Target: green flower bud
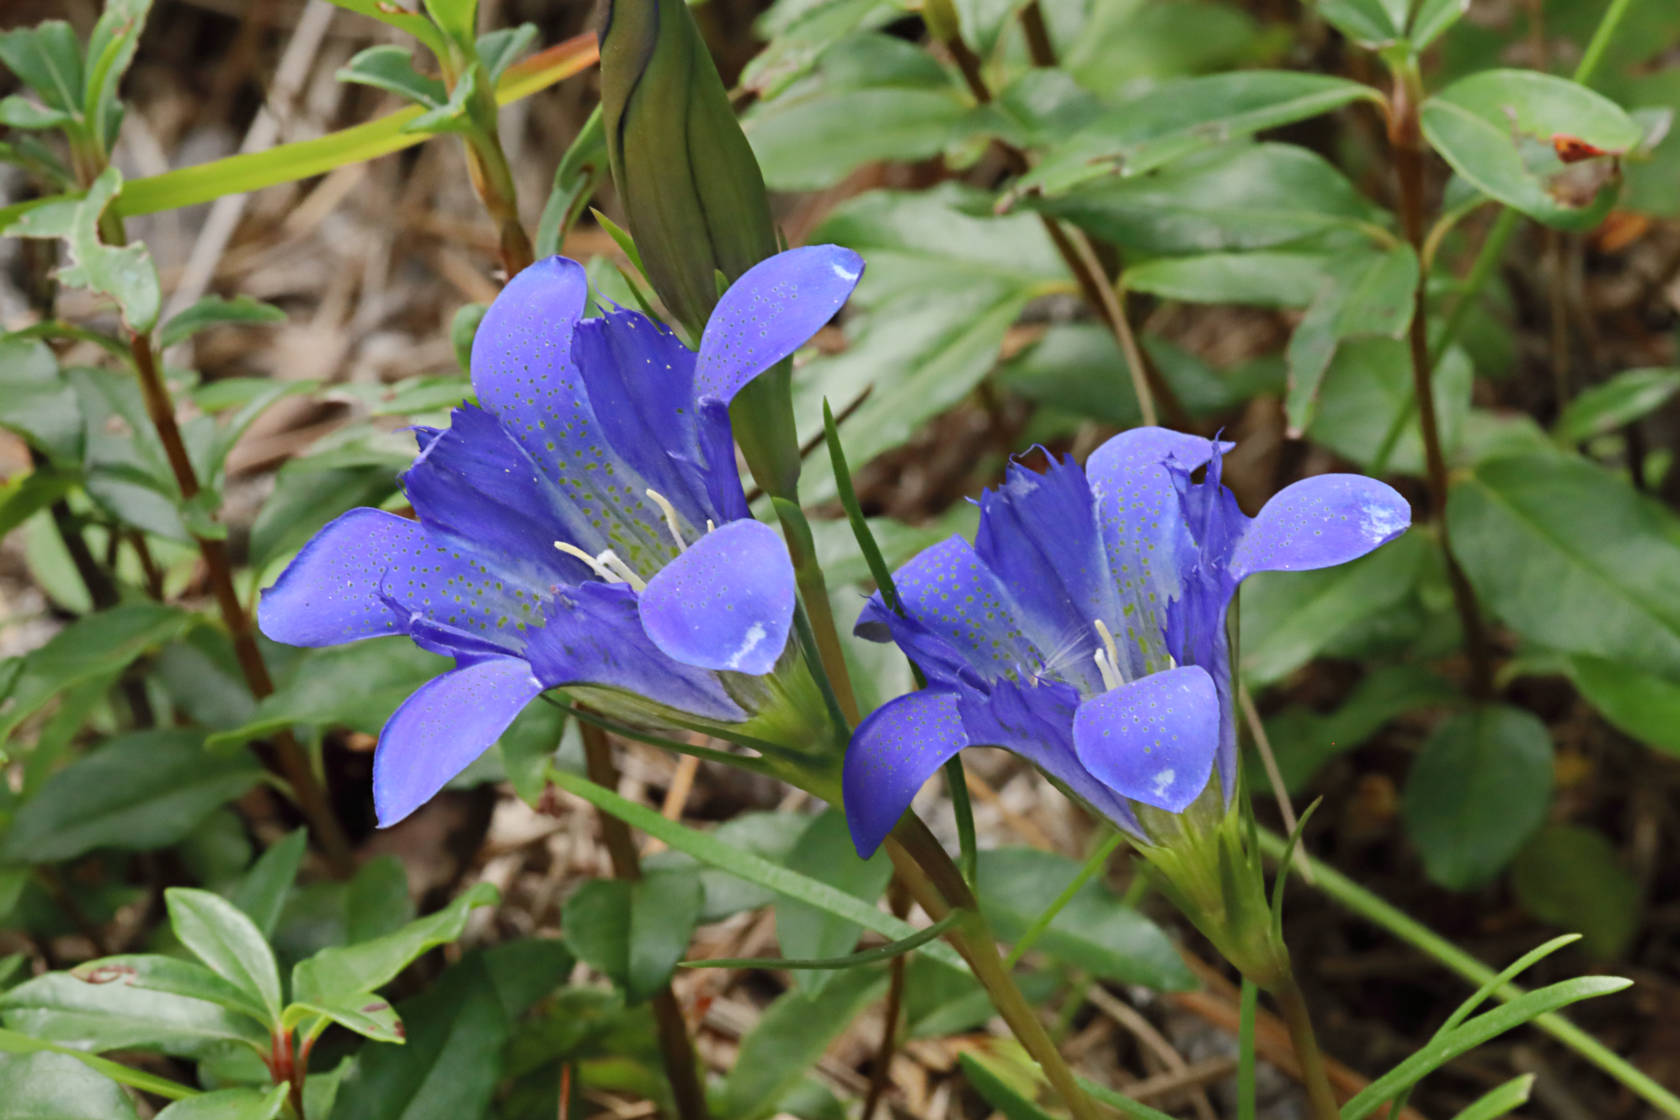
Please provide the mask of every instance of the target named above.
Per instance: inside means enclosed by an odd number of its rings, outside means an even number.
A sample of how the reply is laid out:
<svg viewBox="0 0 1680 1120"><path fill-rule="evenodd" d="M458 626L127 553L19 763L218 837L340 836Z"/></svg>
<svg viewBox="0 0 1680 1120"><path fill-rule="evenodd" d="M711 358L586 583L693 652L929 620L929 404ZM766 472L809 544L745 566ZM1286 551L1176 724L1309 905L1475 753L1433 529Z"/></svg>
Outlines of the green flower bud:
<svg viewBox="0 0 1680 1120"><path fill-rule="evenodd" d="M730 282L779 249L762 176L704 42L683 0L609 0L601 40L602 105L611 170L649 281L672 316L697 338L718 298L720 281ZM731 410L737 437L755 479L769 493L792 497L800 468L788 368L785 364L757 379L737 396Z"/></svg>

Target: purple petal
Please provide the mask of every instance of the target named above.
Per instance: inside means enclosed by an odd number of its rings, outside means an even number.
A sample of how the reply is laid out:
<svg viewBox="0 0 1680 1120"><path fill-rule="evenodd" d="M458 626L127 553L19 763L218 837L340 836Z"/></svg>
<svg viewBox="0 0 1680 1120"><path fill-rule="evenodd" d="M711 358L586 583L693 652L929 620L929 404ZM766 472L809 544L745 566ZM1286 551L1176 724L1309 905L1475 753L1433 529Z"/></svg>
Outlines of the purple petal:
<svg viewBox="0 0 1680 1120"><path fill-rule="evenodd" d="M730 401L745 384L804 345L841 308L863 274L863 259L854 252L836 245L821 245L788 250L764 260L743 274L719 299L702 334L695 384L699 397Z"/></svg>
<svg viewBox="0 0 1680 1120"><path fill-rule="evenodd" d="M583 267L574 261L556 256L534 263L512 278L487 310L475 334L470 362L472 383L480 403L508 423L527 446L544 430L560 430L589 410L579 373L571 356L573 332L584 310L589 288Z"/></svg>
<svg viewBox="0 0 1680 1120"><path fill-rule="evenodd" d="M1235 548L1230 563L1231 578L1236 582L1257 571L1301 571L1336 565L1356 559L1404 532L1410 526L1411 510L1407 501L1385 483L1360 475L1330 474L1304 479L1285 488L1266 503Z"/></svg>
<svg viewBox="0 0 1680 1120"><path fill-rule="evenodd" d="M1124 676L1135 679L1166 660L1161 636L1167 602L1180 594L1182 573L1190 561L1192 544L1168 462L1190 471L1207 463L1215 450L1211 440L1156 427L1128 429L1104 443L1088 459L1085 470L1095 500L1110 572L1118 590L1126 634L1116 633Z"/></svg>
<svg viewBox="0 0 1680 1120"><path fill-rule="evenodd" d="M982 495L980 520L974 546L977 554L1000 579L1020 611L1023 628L1048 665L1057 675L1096 691L1102 684L1092 656L1098 647L1095 619L1111 625L1119 620L1120 612L1094 512L1092 495L1082 470L1070 458L1052 460L1050 470L1041 475L1011 461L1004 485Z"/></svg>
<svg viewBox="0 0 1680 1120"><path fill-rule="evenodd" d="M653 644L672 659L697 667L759 675L772 671L786 644L796 596L794 571L783 541L773 529L755 520L734 521L706 534L651 579L639 599L641 623Z"/></svg>
<svg viewBox="0 0 1680 1120"><path fill-rule="evenodd" d="M950 758L968 744L955 695L947 692L924 690L897 698L873 712L853 733L844 761L842 780L844 810L859 858L869 858L895 826L923 784Z"/></svg>
<svg viewBox="0 0 1680 1120"><path fill-rule="evenodd" d="M482 567L457 552L434 544L418 523L377 509L358 508L341 515L317 533L259 600L258 625L273 640L297 646L328 646L386 634L409 632L420 619L432 619L505 648L518 642L509 621L524 617L533 604L517 598Z"/></svg>
<svg viewBox="0 0 1680 1120"><path fill-rule="evenodd" d="M1026 758L1104 816L1136 836L1143 835L1129 804L1085 768L1073 746L1073 721L1081 700L1078 689L1058 681L1044 681L1032 686L1012 681L999 681L984 695L978 690L963 692L961 711L966 735L972 744L1004 747Z"/></svg>
<svg viewBox="0 0 1680 1120"><path fill-rule="evenodd" d="M1187 666L1151 675L1083 702L1074 717L1073 740L1079 759L1092 774L1122 796L1172 812L1182 812L1207 786L1219 742L1219 704L1212 678L1199 666Z"/></svg>
<svg viewBox="0 0 1680 1120"><path fill-rule="evenodd" d="M637 569L651 572L676 552L660 512L644 495L648 486L612 446L592 404L574 353L578 322L588 292L582 266L555 256L529 266L514 277L488 309L475 335L471 362L473 383L480 401L537 467L548 494L542 505L553 508L566 529L559 537L593 555L610 548Z"/></svg>
<svg viewBox="0 0 1680 1120"><path fill-rule="evenodd" d="M593 685L629 693L682 712L724 722L742 722L748 715L725 691L715 673L673 660L654 645L643 628L636 594L627 585L589 582L563 592L543 627L530 636L525 652L539 680L549 687Z"/></svg>
<svg viewBox="0 0 1680 1120"><path fill-rule="evenodd" d="M695 355L666 328L638 312L619 309L600 317L581 321L574 336L572 356L581 373L600 431L608 442L650 486L668 498L696 533L719 514L709 503L697 467L700 454L694 396ZM727 466L734 467L732 452Z"/></svg>
<svg viewBox="0 0 1680 1120"><path fill-rule="evenodd" d="M556 489L542 478L539 469L493 414L469 404L454 410L449 429L422 434L422 452L399 479L421 522L435 538L482 557L496 574L538 596L555 583L574 583L589 576L587 565L554 549L554 540L590 539L593 532L588 517L561 499Z"/></svg>
<svg viewBox="0 0 1680 1120"><path fill-rule="evenodd" d="M1020 630L1015 608L1002 584L966 540L954 536L921 552L894 574L894 582L910 625L901 625L882 607L866 609L860 620L858 633L873 638L882 622L906 649L929 673L943 665L965 668L982 680L993 680L1017 671L1035 672L1040 668L1037 655Z"/></svg>
<svg viewBox="0 0 1680 1120"><path fill-rule="evenodd" d="M514 657L488 659L441 675L420 688L399 707L383 728L374 758L373 785L376 814L380 827L389 827L412 813L493 744L528 702L544 690L527 663Z"/></svg>

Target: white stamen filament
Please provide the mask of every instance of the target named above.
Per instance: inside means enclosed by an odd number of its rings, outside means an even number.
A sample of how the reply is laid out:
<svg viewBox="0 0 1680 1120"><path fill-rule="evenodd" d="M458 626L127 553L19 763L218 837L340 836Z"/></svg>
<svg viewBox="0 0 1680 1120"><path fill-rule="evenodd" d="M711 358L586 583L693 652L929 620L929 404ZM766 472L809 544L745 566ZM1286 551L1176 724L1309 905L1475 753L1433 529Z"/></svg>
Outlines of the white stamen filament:
<svg viewBox="0 0 1680 1120"><path fill-rule="evenodd" d="M665 496L650 487L645 492L647 497L660 507L670 532L676 543L679 553L686 550L687 545L680 528L680 522L673 505Z"/></svg>
<svg viewBox="0 0 1680 1120"><path fill-rule="evenodd" d="M597 557L568 542L554 541L554 547L559 551L582 561L599 577L606 583L626 583L639 593L645 589L646 583L611 550L606 550Z"/></svg>
<svg viewBox="0 0 1680 1120"><path fill-rule="evenodd" d="M706 522L706 532L709 533L715 529L715 524L712 519L708 518Z"/></svg>
<svg viewBox="0 0 1680 1120"><path fill-rule="evenodd" d="M1113 665L1109 660L1104 650L1097 650L1093 656L1106 689L1112 690L1120 687L1122 683L1118 673Z"/></svg>
<svg viewBox="0 0 1680 1120"><path fill-rule="evenodd" d="M1103 646L1104 657L1099 656L1098 663L1100 671L1106 663L1107 669L1103 677L1106 687L1111 689L1116 688L1122 683L1119 677L1119 657L1117 647L1111 632L1102 619L1094 619L1093 624Z"/></svg>

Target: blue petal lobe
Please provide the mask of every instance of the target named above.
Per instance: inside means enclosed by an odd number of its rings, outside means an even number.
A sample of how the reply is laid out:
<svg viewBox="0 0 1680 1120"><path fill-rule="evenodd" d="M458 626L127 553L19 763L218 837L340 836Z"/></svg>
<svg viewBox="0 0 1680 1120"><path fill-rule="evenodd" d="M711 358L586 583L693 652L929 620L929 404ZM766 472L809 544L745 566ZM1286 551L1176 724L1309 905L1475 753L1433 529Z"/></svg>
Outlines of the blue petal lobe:
<svg viewBox="0 0 1680 1120"><path fill-rule="evenodd" d="M577 262L558 256L535 262L512 278L487 310L474 337L470 364L472 381L479 403L515 428L522 439L543 429L559 429L574 420L580 407L587 413L588 403L571 353L573 332L584 310L588 291L586 272Z"/></svg>
<svg viewBox="0 0 1680 1120"><path fill-rule="evenodd" d="M436 794L446 783L490 747L530 700L542 691L528 664L517 658L503 657L484 660L439 676L417 690L396 710L383 728L374 758L373 785L376 814L380 827L388 827L400 821Z"/></svg>
<svg viewBox="0 0 1680 1120"><path fill-rule="evenodd" d="M786 644L796 598L795 575L783 540L772 528L753 520L733 521L705 535L650 579L640 597L640 620L650 640L666 655L689 666L759 675L772 671Z"/></svg>
<svg viewBox="0 0 1680 1120"><path fill-rule="evenodd" d="M1041 475L1011 461L1004 485L981 496L981 515L974 546L977 554L1000 579L1019 608L1025 634L1037 648L1048 672L1094 691L1102 686L1093 655L1099 647L1095 619L1113 625L1120 613L1085 475L1070 457L1064 457Z"/></svg>
<svg viewBox="0 0 1680 1120"><path fill-rule="evenodd" d="M1212 678L1199 666L1188 666L1157 673L1082 702L1074 717L1073 740L1079 759L1092 774L1122 796L1172 812L1181 812L1204 790L1210 776L1219 742L1219 704Z"/></svg>
<svg viewBox="0 0 1680 1120"><path fill-rule="evenodd" d="M1038 669L1038 656L1021 631L1015 606L1003 585L966 540L954 536L921 552L894 573L894 581L907 619L901 619L875 598L860 616L857 633L876 641L884 628L926 672L940 680L964 676L978 683Z"/></svg>
<svg viewBox="0 0 1680 1120"><path fill-rule="evenodd" d="M1411 510L1405 499L1384 483L1368 477L1348 474L1327 474L1304 479L1285 488L1267 502L1234 549L1230 563L1230 577L1236 582L1257 571L1301 571L1336 565L1356 559L1404 532L1410 526Z"/></svg>
<svg viewBox="0 0 1680 1120"><path fill-rule="evenodd" d="M649 485L668 498L696 534L714 517L696 466L699 457L694 396L695 356L671 332L639 312L617 309L601 317L580 321L573 339L573 358L580 371L601 433L608 442Z"/></svg>
<svg viewBox="0 0 1680 1120"><path fill-rule="evenodd" d="M1165 650L1161 635L1167 601L1179 595L1184 572L1193 561L1193 546L1168 462L1188 471L1206 464L1214 452L1213 441L1164 428L1134 428L1111 438L1093 452L1085 467L1096 505L1108 562L1124 616L1115 634L1126 678L1135 678L1165 664Z"/></svg>
<svg viewBox="0 0 1680 1120"><path fill-rule="evenodd" d="M273 640L299 646L328 646L386 634L412 632L423 620L433 619L502 650L514 648L518 640L503 620L520 617L524 603L479 564L455 550L437 545L418 523L377 509L358 508L341 515L315 535L271 587L263 591L257 614L260 630Z"/></svg>
<svg viewBox="0 0 1680 1120"><path fill-rule="evenodd" d="M724 689L716 673L673 660L654 645L643 628L636 594L627 585L589 582L564 591L547 618L547 625L530 636L525 652L538 679L547 687L585 684L620 690L683 712L724 722L742 722L748 716Z"/></svg>
<svg viewBox="0 0 1680 1120"><path fill-rule="evenodd" d="M899 697L871 713L853 733L843 764L842 785L844 809L858 857L868 859L894 827L924 783L950 758L968 744L956 696L948 692L926 690Z"/></svg>
<svg viewBox="0 0 1680 1120"><path fill-rule="evenodd" d="M788 250L764 260L743 274L720 298L702 333L695 387L700 397L729 401L754 378L804 345L841 308L863 274L863 259L854 252L836 245L821 245Z"/></svg>

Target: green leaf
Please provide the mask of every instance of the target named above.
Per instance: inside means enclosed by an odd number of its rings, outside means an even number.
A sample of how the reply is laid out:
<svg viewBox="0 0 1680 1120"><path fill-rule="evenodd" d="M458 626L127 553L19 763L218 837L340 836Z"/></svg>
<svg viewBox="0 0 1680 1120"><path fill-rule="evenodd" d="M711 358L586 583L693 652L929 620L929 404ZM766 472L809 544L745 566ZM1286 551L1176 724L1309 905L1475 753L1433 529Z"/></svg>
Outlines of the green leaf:
<svg viewBox="0 0 1680 1120"><path fill-rule="evenodd" d="M1416 417L1410 356L1407 342L1388 338L1370 338L1339 344L1319 387L1317 403L1305 430L1312 440L1368 470L1382 457L1388 437L1398 427L1398 436L1387 450L1385 470L1422 476L1426 468L1421 436ZM1433 370L1431 383L1443 452L1450 462L1461 449L1469 416L1474 368L1464 349L1450 347Z"/></svg>
<svg viewBox="0 0 1680 1120"><path fill-rule="evenodd" d="M152 0L109 0L90 34L87 53L87 70L84 97L87 118L97 130L101 149L108 152L114 145L122 116L122 107L118 99L118 88L135 55Z"/></svg>
<svg viewBox="0 0 1680 1120"><path fill-rule="evenodd" d="M402 468L395 464L363 464L329 467L306 458L288 460L276 475L275 487L252 526L250 560L253 568L264 568L285 553L301 547L325 521L358 505L379 505L396 490L395 475Z"/></svg>
<svg viewBox="0 0 1680 1120"><path fill-rule="evenodd" d="M0 996L0 1015L7 1027L35 1037L83 1049L102 1051L129 1049L153 1050L189 1058L201 1057L234 1041L261 1053L267 1053L269 1034L245 1016L203 1000L116 983L96 984L57 971L37 977Z"/></svg>
<svg viewBox="0 0 1680 1120"><path fill-rule="evenodd" d="M527 22L514 27L497 29L479 36L476 43L476 51L492 83L499 81L506 68L527 49L538 33L537 25Z"/></svg>
<svg viewBox="0 0 1680 1120"><path fill-rule="evenodd" d="M701 908L702 890L696 878L680 872L657 872L635 881L595 880L585 883L566 903L563 920L565 940L578 957L604 975L625 992L627 1001L633 1004L648 999L664 987L689 944Z"/></svg>
<svg viewBox="0 0 1680 1120"><path fill-rule="evenodd" d="M405 640L382 640L310 651L296 658L272 694L260 701L250 719L241 726L211 735L206 743L213 751L272 734L281 729L303 724L319 728L339 726L376 735L390 715L417 688L443 670L445 662Z"/></svg>
<svg viewBox="0 0 1680 1120"><path fill-rule="evenodd" d="M1357 100L1381 101L1380 95L1370 87L1329 75L1267 70L1243 70L1167 81L1128 102L1122 112L1106 114L1062 144L1055 146L1034 169L1019 179L1010 191L1012 197L1034 192L1055 196L1083 182L1111 174L1137 175L1216 144L1325 113Z"/></svg>
<svg viewBox="0 0 1680 1120"><path fill-rule="evenodd" d="M1254 688L1279 680L1300 667L1364 620L1390 610L1408 595L1417 581L1428 541L1414 531L1351 563L1315 572L1264 572L1245 582L1239 600L1241 644L1239 666L1243 678Z"/></svg>
<svg viewBox="0 0 1680 1120"><path fill-rule="evenodd" d="M319 996L311 1001L291 1004L286 1010L283 1022L288 1028L294 1028L313 1015L330 1020L360 1035L380 1042L399 1043L404 1041L404 1026L388 1000L371 992L352 992Z"/></svg>
<svg viewBox="0 0 1680 1120"><path fill-rule="evenodd" d="M463 372L470 372L472 346L479 325L488 309L488 304L468 303L458 308L451 321L450 330L450 341L458 365ZM558 244L552 250L558 252Z"/></svg>
<svg viewBox="0 0 1680 1120"><path fill-rule="evenodd" d="M1323 765L1336 756L1359 747L1387 723L1401 715L1422 708L1448 706L1457 703L1462 695L1441 677L1419 665L1403 664L1373 668L1334 711L1321 713L1295 704L1264 721L1287 791L1298 796Z"/></svg>
<svg viewBox="0 0 1680 1120"><path fill-rule="evenodd" d="M1423 103L1421 114L1425 137L1460 176L1484 193L1541 222L1558 228L1584 230L1597 225L1615 202L1620 175L1609 155L1580 163L1564 163L1553 148L1553 138L1563 134L1610 153L1622 154L1638 146L1643 135L1640 126L1614 102L1576 83L1532 70L1487 70L1459 80Z"/></svg>
<svg viewBox="0 0 1680 1120"><path fill-rule="evenodd" d="M1495 1120L1528 1102L1536 1074L1523 1074L1508 1081L1484 1094L1471 1104L1455 1115L1454 1120Z"/></svg>
<svg viewBox="0 0 1680 1120"><path fill-rule="evenodd" d="M1516 857L1512 873L1512 887L1525 909L1544 922L1582 934L1582 946L1599 962L1621 957L1639 929L1642 900L1640 886L1603 833L1577 825L1553 824L1537 833Z"/></svg>
<svg viewBox="0 0 1680 1120"><path fill-rule="evenodd" d="M0 1053L21 1055L47 1053L67 1056L109 1079L167 1099L174 1100L194 1095L196 1091L180 1083L84 1052L26 1036L17 1032L0 1028Z"/></svg>
<svg viewBox="0 0 1680 1120"><path fill-rule="evenodd" d="M424 0L426 10L440 30L453 42L463 47L469 47L475 42L478 0Z"/></svg>
<svg viewBox="0 0 1680 1120"><path fill-rule="evenodd" d="M499 894L491 884L480 881L456 898L445 908L415 921L390 934L356 945L325 949L293 967L292 992L295 1001L319 1002L342 992L376 991L427 950L459 938L471 910L478 906L495 904Z"/></svg>
<svg viewBox="0 0 1680 1120"><path fill-rule="evenodd" d="M608 170L609 162L601 111L598 104L578 132L557 165L548 197L539 219L534 251L539 258L558 253L566 236L594 195L597 186ZM458 359L462 353L460 342L455 341ZM459 337L452 330L452 341Z"/></svg>
<svg viewBox="0 0 1680 1120"><path fill-rule="evenodd" d="M1123 279L1127 289L1194 303L1229 303L1268 307L1306 307L1316 298L1334 258L1321 252L1293 251L1260 251L1237 253L1212 253L1186 257L1169 257L1144 262L1128 267Z"/></svg>
<svg viewBox="0 0 1680 1120"><path fill-rule="evenodd" d="M1339 348L1351 340L1370 337L1400 340L1411 322L1414 296L1419 279L1418 258L1409 245L1399 244L1384 252L1347 255L1330 266L1320 288L1291 336L1286 352L1289 369L1289 389L1284 406L1292 434L1297 436L1312 423L1321 386Z"/></svg>
<svg viewBox="0 0 1680 1120"><path fill-rule="evenodd" d="M196 962L154 954L128 954L100 958L80 965L69 973L90 986L119 985L207 1002L248 1017L256 1023L266 1027L272 1023L272 1016L267 1014L258 995L244 990Z"/></svg>
<svg viewBox="0 0 1680 1120"><path fill-rule="evenodd" d="M461 74L443 102L434 106L402 126L402 132L418 134L432 134L467 131L474 127L470 115L471 107L477 95L480 67L471 67Z"/></svg>
<svg viewBox="0 0 1680 1120"><path fill-rule="evenodd" d="M1608 433L1644 417L1668 402L1680 389L1680 368L1642 368L1625 371L1578 394L1563 410L1554 425L1553 434L1561 444L1574 444Z"/></svg>
<svg viewBox="0 0 1680 1120"><path fill-rule="evenodd" d="M1096 880L1080 889L1036 941L1036 948L1052 957L1104 979L1145 985L1158 990L1187 990L1197 985L1167 936L1155 924ZM1025 848L1005 848L980 851L976 889L985 916L1002 939L1012 941L1020 937L1081 870L1080 862L1052 853Z"/></svg>
<svg viewBox="0 0 1680 1120"><path fill-rule="evenodd" d="M873 84L859 88L818 82L803 97L791 92L770 102L760 104L743 119L743 127L764 174L766 185L775 190L815 190L830 187L864 164L885 161L916 161L936 156L957 138L961 124L968 118L969 107L959 90L947 84L932 88L919 84ZM917 47L881 35L859 37L888 52ZM869 121L869 128L858 128L859 121Z"/></svg>
<svg viewBox="0 0 1680 1120"><path fill-rule="evenodd" d="M421 995L403 1002L397 1010L406 1028L405 1045L365 1048L339 1092L334 1114L359 1120L429 1120L487 1116L501 1071L503 1047L510 1035L512 1014L499 997L485 954L474 954L450 969Z"/></svg>
<svg viewBox="0 0 1680 1120"><path fill-rule="evenodd" d="M0 426L15 432L45 454L54 465L68 469L79 464L83 448L83 421L76 393L60 374L58 361L44 341L13 336L0 339Z"/></svg>
<svg viewBox="0 0 1680 1120"><path fill-rule="evenodd" d="M386 0L329 0L336 6L374 19L403 31L416 39L437 57L442 58L448 55L448 42L431 21L402 4Z"/></svg>
<svg viewBox="0 0 1680 1120"><path fill-rule="evenodd" d="M1408 3L1403 0L1317 0L1313 5L1322 17L1349 38L1367 49L1378 49L1389 45L1404 37Z"/></svg>
<svg viewBox="0 0 1680 1120"><path fill-rule="evenodd" d="M1006 332L1033 297L1072 286L1039 221L1026 215L993 218L985 195L953 185L921 193L877 191L856 198L830 216L812 238L842 244L861 252L871 263L851 304L857 312L848 324L849 346L843 354L815 359L795 371L795 407L803 441L821 438L822 400L828 399L838 415L869 391L869 397L839 426L846 457L854 470L913 436L925 420L959 403L990 372ZM805 499L814 502L835 493L826 463L813 462Z"/></svg>
<svg viewBox="0 0 1680 1120"><path fill-rule="evenodd" d="M240 1088L220 1089L176 1102L157 1114L156 1120L274 1120L282 1114L290 1088L290 1084L278 1084L266 1090L254 1088Z"/></svg>
<svg viewBox="0 0 1680 1120"><path fill-rule="evenodd" d="M883 968L858 968L835 976L834 981L814 991L794 989L782 995L764 1012L742 1042L735 1060L721 1087L719 1114L738 1120L759 1120L772 1114L779 1101L794 1088L835 1037L845 1030L865 1007L883 994L886 979Z"/></svg>
<svg viewBox="0 0 1680 1120"><path fill-rule="evenodd" d="M1680 680L1680 523L1666 510L1614 476L1572 456L1522 455L1486 461L1453 487L1448 504L1448 522L1458 559L1483 603L1523 637L1551 648L1639 665L1643 670Z"/></svg>
<svg viewBox="0 0 1680 1120"><path fill-rule="evenodd" d="M203 751L201 733L188 729L161 729L121 735L50 776L17 813L0 851L8 861L51 862L73 859L97 847L147 851L177 843L214 809L248 791L264 779L261 767L245 752L215 755Z"/></svg>
<svg viewBox="0 0 1680 1120"><path fill-rule="evenodd" d="M1083 86L1111 99L1112 112L1122 112L1136 92L1185 75L1245 67L1277 53L1259 21L1246 10L1215 0L1175 0L1167 3L1107 3L1090 6L1090 16L1064 46L1063 68Z"/></svg>
<svg viewBox="0 0 1680 1120"><path fill-rule="evenodd" d="M13 94L0 100L0 125L22 130L40 130L59 129L74 123L77 118L71 114L63 111L44 107L20 95Z"/></svg>
<svg viewBox="0 0 1680 1120"><path fill-rule="evenodd" d="M1409 39L1414 50L1421 52L1462 17L1469 9L1471 0L1418 0L1410 25Z"/></svg>
<svg viewBox="0 0 1680 1120"><path fill-rule="evenodd" d="M415 910L405 868L397 856L386 854L370 859L359 867L349 885L346 900L346 942L355 944L391 934L415 919Z"/></svg>
<svg viewBox="0 0 1680 1120"><path fill-rule="evenodd" d="M164 323L159 332L158 346L166 349L179 343L202 331L219 325L276 323L285 321L286 315L283 310L271 304L245 296L238 296L231 300L212 295L202 298Z"/></svg>
<svg viewBox="0 0 1680 1120"><path fill-rule="evenodd" d="M0 233L21 237L65 239L71 263L57 270L57 277L66 286L86 288L114 299L128 327L138 334L148 334L156 323L162 303L157 271L145 246L138 243L116 248L103 243L99 228L100 217L122 189L122 175L113 167L105 168L82 199L56 202L31 210L7 225Z"/></svg>
<svg viewBox="0 0 1680 1120"><path fill-rule="evenodd" d="M771 905L778 896L775 891L700 862L679 849L671 848L646 858L643 865L646 871L686 869L702 883L704 898L700 919L702 923L716 922L735 914ZM783 866L806 823L795 814L762 811L742 813L717 825L710 836L726 847Z"/></svg>
<svg viewBox="0 0 1680 1120"><path fill-rule="evenodd" d="M281 996L278 966L261 930L236 906L212 892L182 887L166 888L165 899L172 928L180 941L216 973L258 999L273 1022L279 1016Z"/></svg>
<svg viewBox="0 0 1680 1120"><path fill-rule="evenodd" d="M1295 144L1237 142L1195 154L1146 174L1095 180L1053 197L1028 196L1022 204L1074 222L1103 240L1135 252L1152 255L1243 251L1276 247L1333 229L1380 223L1383 214L1326 159Z"/></svg>
<svg viewBox="0 0 1680 1120"><path fill-rule="evenodd" d="M32 27L21 27L0 34L0 61L27 86L38 94L48 107L65 112L80 120L85 103L83 58L81 48L70 25L62 20L49 20Z"/></svg>
<svg viewBox="0 0 1680 1120"><path fill-rule="evenodd" d="M441 79L419 74L413 67L410 49L392 44L383 44L366 48L355 55L334 75L340 81L367 85L397 94L429 109L434 109L449 101L449 93Z"/></svg>
<svg viewBox="0 0 1680 1120"><path fill-rule="evenodd" d="M781 864L719 839L717 834L703 833L664 818L658 811L631 801L584 778L560 769L550 768L550 779L554 784L699 861L777 893L806 902L851 921L890 940L901 940L917 932L914 927L829 885L794 872ZM955 951L937 942L926 947L923 955L960 970L964 968Z"/></svg>
<svg viewBox="0 0 1680 1120"><path fill-rule="evenodd" d="M1542 1015L1581 1000L1625 990L1633 982L1619 977L1591 976L1562 982L1525 994L1500 1007L1468 1021L1402 1062L1386 1074L1372 1082L1343 1106L1341 1120L1362 1120L1399 1092L1416 1083L1429 1073L1486 1041Z"/></svg>
<svg viewBox="0 0 1680 1120"><path fill-rule="evenodd" d="M1039 1107L1024 1090L1033 1082L1022 1085L1016 1071L1008 1069L995 1059L988 1059L978 1052L969 1050L959 1053L959 1060L963 1074L975 1091L994 1109L1007 1120L1052 1120L1051 1114Z"/></svg>
<svg viewBox="0 0 1680 1120"><path fill-rule="evenodd" d="M40 1052L24 1055L0 1054L0 1100L5 1100L7 1120L135 1120L137 1114L131 1101L116 1082L94 1071L68 1055L50 1052Z"/></svg>
<svg viewBox="0 0 1680 1120"><path fill-rule="evenodd" d="M1553 749L1546 725L1525 710L1503 705L1488 705L1452 715L1436 728L1412 763L1403 794L1402 812L1409 836L1422 855L1429 878L1450 889L1462 890L1482 885L1505 867L1544 820L1551 801L1553 778Z"/></svg>
<svg viewBox="0 0 1680 1120"><path fill-rule="evenodd" d="M0 486L0 537L9 533L37 513L63 498L75 489L78 480L75 475L63 473L49 468L41 468L18 474L8 482Z"/></svg>
<svg viewBox="0 0 1680 1120"><path fill-rule="evenodd" d="M788 868L828 883L868 903L878 899L892 876L892 865L885 852L877 852L868 862L857 857L843 813L831 808L811 819L786 859ZM775 903L776 938L784 956L799 958L825 958L839 956L855 948L861 930L855 925L793 899L781 899ZM796 985L809 988L819 987L833 977L828 972L801 972L795 975Z"/></svg>
<svg viewBox="0 0 1680 1120"><path fill-rule="evenodd" d="M747 65L740 75L740 85L757 93L762 101L773 100L796 80L806 74L828 48L847 35L879 26L901 14L895 0L820 0L816 3L771 5L758 19L754 32L768 43Z"/></svg>
<svg viewBox="0 0 1680 1120"><path fill-rule="evenodd" d="M1680 681L1648 672L1643 667L1585 655L1566 658L1566 671L1583 696L1615 727L1646 744L1669 753L1680 755Z"/></svg>

